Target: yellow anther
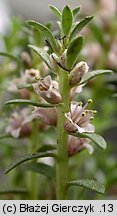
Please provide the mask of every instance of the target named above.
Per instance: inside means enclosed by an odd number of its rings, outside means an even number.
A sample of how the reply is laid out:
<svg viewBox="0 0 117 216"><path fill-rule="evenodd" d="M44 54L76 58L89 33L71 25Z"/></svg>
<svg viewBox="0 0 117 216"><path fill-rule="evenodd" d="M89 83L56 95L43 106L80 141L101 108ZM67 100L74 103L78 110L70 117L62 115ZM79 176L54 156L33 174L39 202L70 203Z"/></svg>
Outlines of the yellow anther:
<svg viewBox="0 0 117 216"><path fill-rule="evenodd" d="M88 99L88 103L92 103L94 101L92 99Z"/></svg>
<svg viewBox="0 0 117 216"><path fill-rule="evenodd" d="M36 81L40 80L40 77L35 77L35 80L38 80Z"/></svg>
<svg viewBox="0 0 117 216"><path fill-rule="evenodd" d="M95 114L98 112L95 110L92 112Z"/></svg>
<svg viewBox="0 0 117 216"><path fill-rule="evenodd" d="M82 116L86 116L86 113L84 112L83 111Z"/></svg>

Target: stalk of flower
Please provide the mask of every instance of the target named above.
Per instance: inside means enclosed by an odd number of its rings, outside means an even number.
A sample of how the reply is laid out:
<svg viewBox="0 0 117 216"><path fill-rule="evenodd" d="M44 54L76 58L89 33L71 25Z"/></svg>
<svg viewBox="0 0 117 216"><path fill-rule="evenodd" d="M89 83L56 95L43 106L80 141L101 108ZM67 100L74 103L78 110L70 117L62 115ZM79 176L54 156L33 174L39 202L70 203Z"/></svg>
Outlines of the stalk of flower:
<svg viewBox="0 0 117 216"><path fill-rule="evenodd" d="M67 119L64 125L65 130L69 132L74 132L78 131L80 133L86 132L91 133L95 132L95 128L93 124L90 123L93 118L95 113L96 113L96 111L90 110L86 110L87 105L92 101L90 100L88 100L88 101L83 107L81 102L72 101L71 104L71 111L65 114L66 119Z"/></svg>
<svg viewBox="0 0 117 216"><path fill-rule="evenodd" d="M34 89L37 94L44 99L49 103L53 104L57 104L61 102L62 100L61 96L58 90L58 82L54 80L52 80L50 75L46 76L45 78L37 80L37 83L34 83L33 86Z"/></svg>
<svg viewBox="0 0 117 216"><path fill-rule="evenodd" d="M69 156L73 156L75 154L80 152L85 149L87 149L89 154L92 154L94 150L93 147L88 143L90 142L89 139L85 138L81 138L75 137L71 135L69 135L68 140L68 154Z"/></svg>

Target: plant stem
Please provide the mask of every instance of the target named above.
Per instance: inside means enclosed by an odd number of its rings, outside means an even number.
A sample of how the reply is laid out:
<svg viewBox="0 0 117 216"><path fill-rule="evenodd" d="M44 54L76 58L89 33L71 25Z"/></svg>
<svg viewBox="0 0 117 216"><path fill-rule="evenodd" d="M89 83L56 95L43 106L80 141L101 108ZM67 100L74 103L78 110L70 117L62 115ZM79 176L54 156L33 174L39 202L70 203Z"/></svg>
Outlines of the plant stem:
<svg viewBox="0 0 117 216"><path fill-rule="evenodd" d="M37 173L36 173L29 171L28 176L27 174L28 180L27 178L28 186L28 192L29 196L28 198L32 200L37 200L38 198L38 184L37 177ZM37 123L39 122L33 122L32 129L33 127L31 138L30 137L29 150L28 148L29 153L34 153L36 151L38 144L38 136L37 138L38 132L38 127Z"/></svg>
<svg viewBox="0 0 117 216"><path fill-rule="evenodd" d="M63 200L67 199L67 189L68 171L68 155L67 150L68 134L65 130L64 128L65 118L65 113L69 111L70 97L70 88L68 76L67 72L63 70L61 70L59 74L59 90L61 94L62 98L62 103L59 107L58 105L58 112L57 131L57 152L58 158L56 164L56 193L57 199L59 199Z"/></svg>

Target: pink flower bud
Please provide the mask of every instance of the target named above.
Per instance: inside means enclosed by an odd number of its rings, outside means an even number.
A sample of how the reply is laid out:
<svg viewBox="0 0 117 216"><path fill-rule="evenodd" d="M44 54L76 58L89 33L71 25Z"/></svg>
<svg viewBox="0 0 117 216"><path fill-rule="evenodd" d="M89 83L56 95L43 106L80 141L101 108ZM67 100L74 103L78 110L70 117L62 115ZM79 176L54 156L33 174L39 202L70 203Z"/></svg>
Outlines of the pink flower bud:
<svg viewBox="0 0 117 216"><path fill-rule="evenodd" d="M67 50L66 48L65 50L62 54L60 58L59 63L63 68L66 68L66 64L67 58L66 56Z"/></svg>
<svg viewBox="0 0 117 216"><path fill-rule="evenodd" d="M73 156L75 154L80 152L84 149L87 148L87 149L90 155L91 154L92 154L94 150L93 148L89 143L89 139L84 138L80 138L69 135L68 140L68 154L69 156Z"/></svg>
<svg viewBox="0 0 117 216"><path fill-rule="evenodd" d="M80 62L77 64L76 65L70 73L69 76L70 84L73 86L78 85L82 78L84 74L88 72L88 68L89 68L86 62L80 61L82 62Z"/></svg>
<svg viewBox="0 0 117 216"><path fill-rule="evenodd" d="M54 53L53 52L50 56L50 60L52 69L54 73L57 73L59 66L58 68L59 57Z"/></svg>
<svg viewBox="0 0 117 216"><path fill-rule="evenodd" d="M32 66L32 61L30 55L26 52L22 52L21 57L26 67L31 68Z"/></svg>

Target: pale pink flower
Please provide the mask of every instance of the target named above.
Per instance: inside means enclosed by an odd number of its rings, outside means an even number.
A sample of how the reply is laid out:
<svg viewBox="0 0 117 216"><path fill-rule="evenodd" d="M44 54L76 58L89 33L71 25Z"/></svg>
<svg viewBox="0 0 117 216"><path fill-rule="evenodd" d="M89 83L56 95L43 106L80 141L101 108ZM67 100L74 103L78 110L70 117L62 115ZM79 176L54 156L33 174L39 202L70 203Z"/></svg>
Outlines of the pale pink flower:
<svg viewBox="0 0 117 216"><path fill-rule="evenodd" d="M90 43L86 45L82 51L82 55L86 57L87 59L87 60L89 67L93 67L99 59L101 54L101 47L98 43L94 42L96 43Z"/></svg>
<svg viewBox="0 0 117 216"><path fill-rule="evenodd" d="M40 77L40 73L39 70L31 68L32 69L26 69L24 73L21 73L21 79L24 85L25 84L32 83L36 82L35 78L38 77Z"/></svg>
<svg viewBox="0 0 117 216"><path fill-rule="evenodd" d="M108 66L111 68L117 68L117 34L116 34L112 43L111 48L108 54Z"/></svg>
<svg viewBox="0 0 117 216"><path fill-rule="evenodd" d="M14 137L17 138L21 135L25 135L26 136L30 135L31 131L31 128L29 124L27 123L33 119L31 118L30 117L30 110L26 108L22 108L24 109L18 111L14 111L11 115L11 116L8 120L8 126L6 128L6 133L10 134Z"/></svg>
<svg viewBox="0 0 117 216"><path fill-rule="evenodd" d="M71 156L77 153L82 151L82 150L86 148L87 149L89 154L92 154L94 150L92 146L89 144L90 140L86 138L80 138L73 136L69 135L68 138L68 155Z"/></svg>
<svg viewBox="0 0 117 216"><path fill-rule="evenodd" d="M91 110L86 110L86 108L88 104L90 101L89 99L88 103L86 103L83 107L81 102L72 101L71 104L71 111L65 114L66 119L67 119L64 125L65 130L67 130L69 132L74 132L78 131L79 133L88 132L90 133L95 132L95 126L90 123L93 118L95 111Z"/></svg>
<svg viewBox="0 0 117 216"><path fill-rule="evenodd" d="M20 77L10 81L9 83L9 87L8 85L7 89L9 92L18 93L19 91L18 86L32 83L36 82L36 79L35 78L40 76L40 74L39 70L36 70L32 68L33 69L26 69L25 72L21 72L21 76Z"/></svg>
<svg viewBox="0 0 117 216"><path fill-rule="evenodd" d="M45 78L41 79L38 80L36 84L35 82L33 85L35 91L38 95L44 99L49 103L56 104L61 102L62 100L61 96L58 90L58 82L53 80L52 80L50 75L46 76Z"/></svg>
<svg viewBox="0 0 117 216"><path fill-rule="evenodd" d="M38 118L44 123L50 125L56 125L57 121L57 109L55 107L51 108L39 108L35 107L34 112L33 110L32 117L30 118L34 119Z"/></svg>
<svg viewBox="0 0 117 216"><path fill-rule="evenodd" d="M103 17L107 17L107 19L114 16L116 13L116 9L117 3L116 5L116 0L109 0L111 1L104 0L100 0L99 3L100 9L100 13Z"/></svg>

